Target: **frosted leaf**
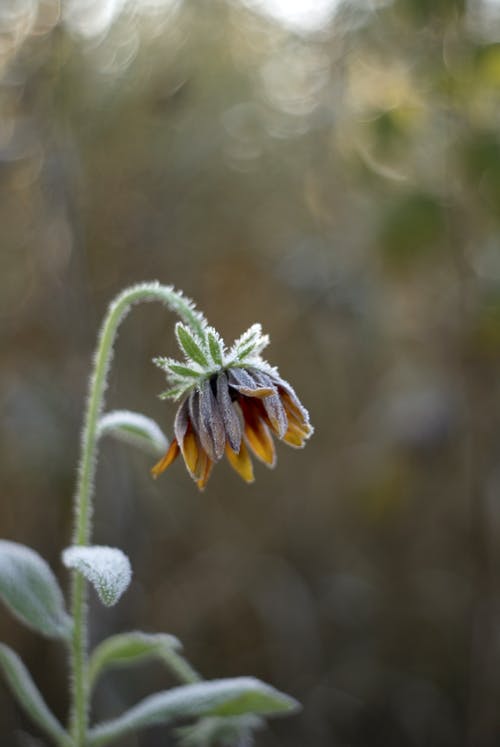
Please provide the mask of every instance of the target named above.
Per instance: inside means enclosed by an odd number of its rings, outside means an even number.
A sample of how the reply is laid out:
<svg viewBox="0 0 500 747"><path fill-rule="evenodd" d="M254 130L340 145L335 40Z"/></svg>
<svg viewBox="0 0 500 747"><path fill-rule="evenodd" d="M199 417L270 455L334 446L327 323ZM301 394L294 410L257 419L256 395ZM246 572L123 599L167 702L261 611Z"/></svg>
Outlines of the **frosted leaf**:
<svg viewBox="0 0 500 747"><path fill-rule="evenodd" d="M152 419L140 413L124 410L117 410L105 414L100 418L98 426L98 436L111 435L121 441L136 446L142 450L160 457L168 448L168 441L158 424Z"/></svg>
<svg viewBox="0 0 500 747"><path fill-rule="evenodd" d="M148 634L138 631L134 631L113 636L103 641L94 649L89 662L89 678L90 688L96 682L102 671L112 667L121 666L129 666L156 657L160 659L166 658L173 652L181 651L182 646L179 640L172 635L164 634Z"/></svg>
<svg viewBox="0 0 500 747"><path fill-rule="evenodd" d="M69 568L78 570L95 588L100 599L105 606L112 606L116 604L129 585L131 578L131 567L128 557L119 549L106 546L73 546L64 550L62 557L64 565Z"/></svg>
<svg viewBox="0 0 500 747"><path fill-rule="evenodd" d="M68 638L71 633L71 619L65 611L63 596L57 581L46 561L37 553L28 547L11 541L0 540L0 597L15 615L19 619L30 627L49 637L58 638Z"/></svg>
<svg viewBox="0 0 500 747"><path fill-rule="evenodd" d="M88 737L88 747L97 747L119 739L127 734L149 726L167 724L176 719L204 716L219 716L230 717L251 714L266 716L273 716L289 714L297 711L300 707L297 701L266 684L252 677L237 677L239 678L207 681L175 688L149 696L115 719L94 726L90 731Z"/></svg>
<svg viewBox="0 0 500 747"><path fill-rule="evenodd" d="M203 349L203 342L196 340L194 335L187 326L178 321L175 328L175 332L179 345L185 353L187 362L193 361L203 368L208 367L208 361L204 350Z"/></svg>
<svg viewBox="0 0 500 747"><path fill-rule="evenodd" d="M264 727L264 720L252 714L233 717L205 717L188 726L179 727L176 731L181 747L252 747L254 743L254 732Z"/></svg>
<svg viewBox="0 0 500 747"><path fill-rule="evenodd" d="M18 702L33 721L61 747L72 747L73 741L49 709L25 665L16 653L6 645L0 643L0 668L11 690Z"/></svg>

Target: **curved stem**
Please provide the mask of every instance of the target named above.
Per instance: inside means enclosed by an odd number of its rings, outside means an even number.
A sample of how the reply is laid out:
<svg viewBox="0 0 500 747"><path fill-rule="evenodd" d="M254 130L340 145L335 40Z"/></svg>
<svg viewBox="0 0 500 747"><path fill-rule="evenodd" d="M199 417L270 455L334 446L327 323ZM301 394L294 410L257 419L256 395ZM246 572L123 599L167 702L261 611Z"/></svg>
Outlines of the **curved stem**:
<svg viewBox="0 0 500 747"><path fill-rule="evenodd" d="M93 486L97 460L98 436L98 425L103 406L108 374L113 356L113 347L119 325L134 304L147 301L159 301L175 312L198 334L202 333L205 322L203 316L195 310L193 303L171 287L161 285L157 282L139 284L122 291L111 304L102 325L93 364L81 443L81 453L76 492L74 501L75 511L73 545L88 545L91 539ZM72 706L71 729L76 747L85 747L88 723L87 630L87 589L85 579L75 570L72 575L72 601L73 633L71 643L72 685Z"/></svg>

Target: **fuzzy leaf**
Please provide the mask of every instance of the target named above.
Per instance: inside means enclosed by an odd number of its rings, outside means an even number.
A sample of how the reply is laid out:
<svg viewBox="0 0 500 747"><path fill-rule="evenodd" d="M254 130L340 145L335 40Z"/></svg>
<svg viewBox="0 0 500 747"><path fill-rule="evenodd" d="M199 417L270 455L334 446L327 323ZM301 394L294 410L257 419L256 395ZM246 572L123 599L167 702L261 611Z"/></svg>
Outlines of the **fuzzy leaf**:
<svg viewBox="0 0 500 747"><path fill-rule="evenodd" d="M250 356L258 356L269 343L269 335L262 335L262 329L260 324L257 323L252 326L236 340L231 349L230 356L237 360L241 361Z"/></svg>
<svg viewBox="0 0 500 747"><path fill-rule="evenodd" d="M73 741L49 709L27 669L17 654L6 645L0 643L0 667L11 690L19 703L35 723L61 747L71 747Z"/></svg>
<svg viewBox="0 0 500 747"><path fill-rule="evenodd" d="M185 747L250 747L254 744L253 733L263 727L264 720L252 714L233 717L220 717L216 716L201 718L194 724L176 729L176 733L180 740L180 746Z"/></svg>
<svg viewBox="0 0 500 747"><path fill-rule="evenodd" d="M223 366L223 356L222 343L214 331L208 330L207 333L210 354L214 363L219 366Z"/></svg>
<svg viewBox="0 0 500 747"><path fill-rule="evenodd" d="M202 367L206 368L208 365L208 361L205 354L186 326L179 322L177 322L175 329L176 335L179 343L186 355L188 359L192 360Z"/></svg>
<svg viewBox="0 0 500 747"><path fill-rule="evenodd" d="M28 626L49 637L67 639L71 634L71 619L65 610L63 594L54 575L45 560L33 550L23 545L10 541L0 540L0 596L15 615Z"/></svg>
<svg viewBox="0 0 500 747"><path fill-rule="evenodd" d="M200 372L186 366L180 364L174 363L169 363L169 370L173 373L180 377L200 378Z"/></svg>
<svg viewBox="0 0 500 747"><path fill-rule="evenodd" d="M110 435L123 442L133 445L154 456L161 456L168 449L168 441L157 423L152 419L140 413L123 410L118 410L107 413L101 417L98 426L98 436Z"/></svg>
<svg viewBox="0 0 500 747"><path fill-rule="evenodd" d="M102 603L106 606L112 606L116 604L130 583L131 577L131 566L128 558L120 549L103 546L73 546L64 550L62 558L66 567L78 570L95 588Z"/></svg>
<svg viewBox="0 0 500 747"><path fill-rule="evenodd" d="M90 688L94 685L101 673L108 668L133 665L157 657L162 658L162 654L181 650L182 646L179 640L173 636L165 634L148 634L135 631L113 636L105 640L95 648L89 662L89 678Z"/></svg>
<svg viewBox="0 0 500 747"><path fill-rule="evenodd" d="M248 677L208 681L171 689L148 697L117 718L96 726L89 732L88 747L99 747L138 729L150 726L169 723L178 718L205 716L234 716L248 714L266 715L270 716L294 712L300 706L295 700L254 678Z"/></svg>
<svg viewBox="0 0 500 747"><path fill-rule="evenodd" d="M172 388L163 392L158 395L160 399L164 400L165 399L170 399L175 400L179 398L186 389L186 385L181 385Z"/></svg>

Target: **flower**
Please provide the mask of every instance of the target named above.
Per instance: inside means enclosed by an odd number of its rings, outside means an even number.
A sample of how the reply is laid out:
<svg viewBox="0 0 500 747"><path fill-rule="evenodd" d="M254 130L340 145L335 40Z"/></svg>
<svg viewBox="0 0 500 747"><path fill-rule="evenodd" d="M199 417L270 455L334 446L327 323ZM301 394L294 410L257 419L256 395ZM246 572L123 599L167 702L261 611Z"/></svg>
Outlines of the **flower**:
<svg viewBox="0 0 500 747"><path fill-rule="evenodd" d="M164 370L174 387L160 397L180 400L174 424L174 437L165 455L151 470L155 478L169 467L181 452L188 470L200 489L205 487L214 464L225 455L230 464L246 482L252 482L254 478L251 453L270 467L275 465L276 457L273 435L296 448L302 447L313 432L308 413L289 384L281 378L277 370L262 359L260 353L269 341L268 335L262 335L260 325L254 325L236 341L228 353L221 338L213 328L205 326L203 339L180 322L176 327L177 338L186 358L183 363L165 358L156 358L154 362Z"/></svg>

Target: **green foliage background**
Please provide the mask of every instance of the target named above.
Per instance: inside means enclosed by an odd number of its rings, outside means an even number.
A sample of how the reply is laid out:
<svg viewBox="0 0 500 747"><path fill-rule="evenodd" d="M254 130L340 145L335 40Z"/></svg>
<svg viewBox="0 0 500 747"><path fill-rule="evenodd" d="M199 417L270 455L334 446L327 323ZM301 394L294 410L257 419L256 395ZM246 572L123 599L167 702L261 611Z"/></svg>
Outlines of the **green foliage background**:
<svg viewBox="0 0 500 747"><path fill-rule="evenodd" d="M94 609L95 638L130 628L174 633L184 641L188 656L207 677L254 674L301 699L304 713L259 735L259 745L298 747L494 747L500 740L500 505L500 9L487 0L363 0L341 3L320 28L308 32L282 24L247 3L187 0L166 6L129 3L94 34L101 3L7 0L0 10L0 407L1 535L34 546L64 580L59 550L68 543L79 436L91 351L106 304L123 286L147 278L173 284L192 296L228 341L258 320L272 336L269 357L309 407L316 434L303 453L280 447L276 471L258 467L255 486L245 487L224 463L215 470L205 494L199 495L179 462L153 483L146 458L121 444L105 443L97 481L96 542L122 547L131 557L135 581L116 610ZM134 310L119 340L107 404L146 412L170 434L174 407L155 398L166 386L150 359L175 351L172 320L153 306ZM2 609L0 637L20 652L56 713L64 715L66 661L55 645L24 632ZM94 713L107 717L167 683L162 668L153 664L131 676L113 672L98 689ZM0 742L24 746L30 728L0 683ZM161 730L153 730L122 747L169 745Z"/></svg>

